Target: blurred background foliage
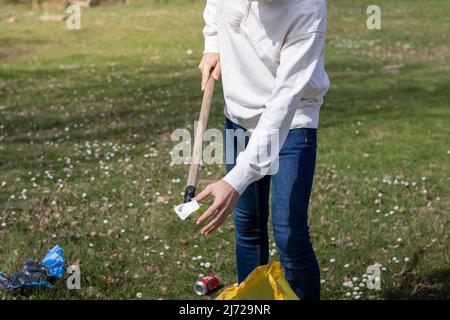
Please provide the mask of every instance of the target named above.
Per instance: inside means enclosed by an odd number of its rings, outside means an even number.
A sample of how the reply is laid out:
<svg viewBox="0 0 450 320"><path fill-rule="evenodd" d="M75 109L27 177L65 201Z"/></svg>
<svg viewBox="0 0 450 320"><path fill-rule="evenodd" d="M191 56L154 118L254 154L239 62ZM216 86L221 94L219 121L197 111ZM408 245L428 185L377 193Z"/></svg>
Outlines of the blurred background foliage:
<svg viewBox="0 0 450 320"><path fill-rule="evenodd" d="M25 5L29 5L35 8L44 7L42 8L61 7L67 6L71 4L78 4L82 6L97 6L101 5L124 4L128 4L137 1L129 0L0 0L0 5L5 4L11 5L12 4ZM147 2L163 3L192 2L197 2L202 0L148 0Z"/></svg>

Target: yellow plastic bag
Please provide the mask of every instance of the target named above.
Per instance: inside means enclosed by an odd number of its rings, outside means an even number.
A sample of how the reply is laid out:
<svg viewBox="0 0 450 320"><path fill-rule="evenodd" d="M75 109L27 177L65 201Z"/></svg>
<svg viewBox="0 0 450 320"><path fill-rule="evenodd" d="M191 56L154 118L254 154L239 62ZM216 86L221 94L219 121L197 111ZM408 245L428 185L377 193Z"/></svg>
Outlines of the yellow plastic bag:
<svg viewBox="0 0 450 320"><path fill-rule="evenodd" d="M278 261L267 265L260 266L254 269L240 285L235 284L226 288L218 295L217 300L299 300L298 296L294 293L286 279L284 277L281 265Z"/></svg>

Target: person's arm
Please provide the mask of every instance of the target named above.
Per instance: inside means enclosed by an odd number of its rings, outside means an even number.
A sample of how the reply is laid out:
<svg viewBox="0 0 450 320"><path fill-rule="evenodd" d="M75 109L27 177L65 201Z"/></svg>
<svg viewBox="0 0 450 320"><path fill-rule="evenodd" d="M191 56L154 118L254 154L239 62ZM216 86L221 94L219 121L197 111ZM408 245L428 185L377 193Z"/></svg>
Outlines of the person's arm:
<svg viewBox="0 0 450 320"><path fill-rule="evenodd" d="M223 178L241 195L250 183L258 180L268 173L272 165L276 160L287 136L297 108L304 93L307 84L311 78L323 53L325 34L320 31L306 34L298 35L288 38L282 49L279 67L277 71L274 90L266 103L266 109L261 116L245 150L239 154L235 167ZM273 144L275 138L279 143Z"/></svg>
<svg viewBox="0 0 450 320"><path fill-rule="evenodd" d="M205 23L205 26L203 30L203 34L205 39L203 55L199 65L199 68L202 74L201 89L203 90L210 75L212 75L215 80L218 80L220 75L221 69L220 62L219 49L219 45L217 29L217 0L207 0L207 2L203 15Z"/></svg>
<svg viewBox="0 0 450 320"><path fill-rule="evenodd" d="M204 53L219 53L219 45L218 41L216 11L217 13L217 0L207 0L207 3L203 15L205 23L205 26L203 30L203 34L205 39L204 48Z"/></svg>

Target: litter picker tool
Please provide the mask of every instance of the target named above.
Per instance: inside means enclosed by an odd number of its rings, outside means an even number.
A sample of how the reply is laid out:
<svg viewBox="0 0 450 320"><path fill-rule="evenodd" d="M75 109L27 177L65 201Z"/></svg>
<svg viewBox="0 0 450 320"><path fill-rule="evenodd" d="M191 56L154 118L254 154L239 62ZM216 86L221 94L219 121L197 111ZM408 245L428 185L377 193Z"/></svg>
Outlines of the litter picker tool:
<svg viewBox="0 0 450 320"><path fill-rule="evenodd" d="M196 129L190 167L184 197L184 202L176 207L175 208L175 212L184 220L193 212L198 209L198 205L195 200L191 201L195 196L197 180L201 162L202 154L202 149L203 135L206 129L210 112L215 85L215 81L211 75L206 84L204 91L198 123Z"/></svg>

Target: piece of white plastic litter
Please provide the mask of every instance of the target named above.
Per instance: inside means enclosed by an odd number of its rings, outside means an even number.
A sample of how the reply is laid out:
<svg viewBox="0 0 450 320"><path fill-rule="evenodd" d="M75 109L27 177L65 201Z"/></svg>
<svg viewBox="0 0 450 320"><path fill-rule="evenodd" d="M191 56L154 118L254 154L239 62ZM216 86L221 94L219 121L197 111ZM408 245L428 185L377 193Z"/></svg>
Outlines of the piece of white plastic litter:
<svg viewBox="0 0 450 320"><path fill-rule="evenodd" d="M177 215L183 220L184 220L190 215L194 212L199 209L200 206L196 200L191 200L190 202L184 203L177 206L174 209Z"/></svg>

